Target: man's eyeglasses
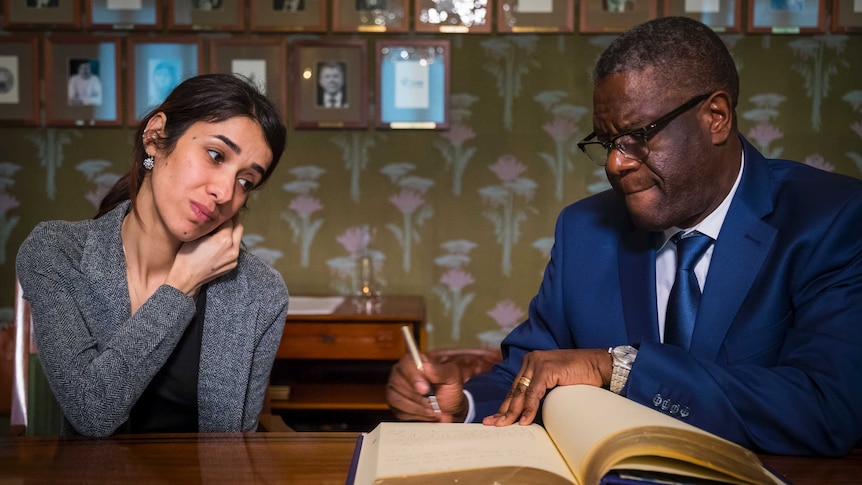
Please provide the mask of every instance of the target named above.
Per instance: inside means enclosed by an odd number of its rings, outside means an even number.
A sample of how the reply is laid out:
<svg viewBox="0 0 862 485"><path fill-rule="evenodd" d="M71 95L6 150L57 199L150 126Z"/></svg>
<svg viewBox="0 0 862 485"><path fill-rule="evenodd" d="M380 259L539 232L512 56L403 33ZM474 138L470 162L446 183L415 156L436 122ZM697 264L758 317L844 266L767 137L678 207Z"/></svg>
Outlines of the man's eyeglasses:
<svg viewBox="0 0 862 485"><path fill-rule="evenodd" d="M635 160L642 160L648 156L650 152L648 141L675 118L689 110L710 96L711 93L697 96L646 126L617 135L607 142L599 140L589 141L596 137L596 132L592 133L576 145L593 161L599 165L604 166L613 149L617 149L627 158Z"/></svg>

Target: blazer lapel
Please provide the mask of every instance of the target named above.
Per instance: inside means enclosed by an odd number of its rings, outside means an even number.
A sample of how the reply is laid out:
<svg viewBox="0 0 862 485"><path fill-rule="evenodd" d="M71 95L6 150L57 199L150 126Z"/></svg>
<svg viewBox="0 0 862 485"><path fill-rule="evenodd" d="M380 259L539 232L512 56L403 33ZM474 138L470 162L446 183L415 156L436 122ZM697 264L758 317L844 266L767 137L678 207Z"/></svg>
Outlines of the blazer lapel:
<svg viewBox="0 0 862 485"><path fill-rule="evenodd" d="M655 274L655 234L633 229L623 236L618 252L620 288L623 305L623 310L627 333L630 343L637 344L643 341L659 341L656 301Z"/></svg>
<svg viewBox="0 0 862 485"><path fill-rule="evenodd" d="M750 290L772 245L777 231L774 227L763 221L763 217L772 211L772 198L768 169L764 157L743 139L743 146L745 150L745 164L742 179L730 207L715 244L712 258L692 337L691 352L710 361L715 360L729 328Z"/></svg>
<svg viewBox="0 0 862 485"><path fill-rule="evenodd" d="M218 429L241 429L249 380L251 363L253 359L255 331L249 327L255 325L258 308L257 304L246 304L248 289L244 279L235 271L208 285L199 371L199 423L202 432Z"/></svg>

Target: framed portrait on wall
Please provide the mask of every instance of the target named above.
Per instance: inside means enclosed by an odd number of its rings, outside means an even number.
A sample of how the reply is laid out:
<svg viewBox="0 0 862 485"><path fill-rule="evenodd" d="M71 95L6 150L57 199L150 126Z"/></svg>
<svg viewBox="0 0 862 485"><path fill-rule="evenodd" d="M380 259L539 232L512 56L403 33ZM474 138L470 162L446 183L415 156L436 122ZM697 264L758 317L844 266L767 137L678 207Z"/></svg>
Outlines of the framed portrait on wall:
<svg viewBox="0 0 862 485"><path fill-rule="evenodd" d="M168 28L172 30L217 31L239 31L244 30L245 6L242 0L169 0L168 7Z"/></svg>
<svg viewBox="0 0 862 485"><path fill-rule="evenodd" d="M250 0L250 22L251 30L256 31L309 32L325 32L327 28L328 2L324 0Z"/></svg>
<svg viewBox="0 0 862 485"><path fill-rule="evenodd" d="M40 39L36 36L22 35L0 37L0 124L35 125L39 123L39 95L40 91L38 43Z"/></svg>
<svg viewBox="0 0 862 485"><path fill-rule="evenodd" d="M29 28L52 29L80 28L80 5L79 0L6 0L2 2L3 7L2 12L3 20L2 24L4 28Z"/></svg>
<svg viewBox="0 0 862 485"><path fill-rule="evenodd" d="M491 33L491 24L492 0L414 0L414 29L418 32L463 33Z"/></svg>
<svg viewBox="0 0 862 485"><path fill-rule="evenodd" d="M293 126L298 129L317 128L362 128L367 126L366 45L365 40L345 40L343 41L295 41L291 47L294 92L292 97L293 113Z"/></svg>
<svg viewBox="0 0 862 485"><path fill-rule="evenodd" d="M657 17L657 0L580 0L580 19L579 30L583 33L614 33L623 32L635 25Z"/></svg>
<svg viewBox="0 0 862 485"><path fill-rule="evenodd" d="M832 21L831 29L833 33L858 33L862 32L862 0L833 0Z"/></svg>
<svg viewBox="0 0 862 485"><path fill-rule="evenodd" d="M332 30L342 32L404 32L409 30L409 0L350 0L332 2Z"/></svg>
<svg viewBox="0 0 862 485"><path fill-rule="evenodd" d="M450 77L449 60L450 44L448 40L430 40L384 40L376 42L376 56L378 87L378 106L377 126L384 128L399 129L446 129L449 124L449 81Z"/></svg>
<svg viewBox="0 0 862 485"><path fill-rule="evenodd" d="M202 40L195 37L159 37L159 42L150 37L140 38L129 37L128 42L128 52L127 56L129 95L129 123L134 124L151 110L159 105L179 83L201 72Z"/></svg>
<svg viewBox="0 0 862 485"><path fill-rule="evenodd" d="M752 33L790 34L809 33L825 33L825 0L749 0L748 23L746 31Z"/></svg>
<svg viewBox="0 0 862 485"><path fill-rule="evenodd" d="M231 73L239 75L255 85L281 109L282 115L286 117L286 45L284 39L277 38L231 39L211 39L209 51L210 55L209 72L218 73Z"/></svg>
<svg viewBox="0 0 862 485"><path fill-rule="evenodd" d="M159 0L86 0L89 6L88 11L88 26L93 29L114 30L141 30L161 28L161 4Z"/></svg>
<svg viewBox="0 0 862 485"><path fill-rule="evenodd" d="M574 0L498 0L497 17L497 32L523 33L543 33L572 32L574 28Z"/></svg>
<svg viewBox="0 0 862 485"><path fill-rule="evenodd" d="M664 0L663 16L683 16L695 19L710 27L715 31L733 33L741 31L741 0Z"/></svg>
<svg viewBox="0 0 862 485"><path fill-rule="evenodd" d="M51 126L63 125L86 126L114 126L122 124L120 109L120 40L116 37L94 36L46 36L45 41L45 103L46 125Z"/></svg>

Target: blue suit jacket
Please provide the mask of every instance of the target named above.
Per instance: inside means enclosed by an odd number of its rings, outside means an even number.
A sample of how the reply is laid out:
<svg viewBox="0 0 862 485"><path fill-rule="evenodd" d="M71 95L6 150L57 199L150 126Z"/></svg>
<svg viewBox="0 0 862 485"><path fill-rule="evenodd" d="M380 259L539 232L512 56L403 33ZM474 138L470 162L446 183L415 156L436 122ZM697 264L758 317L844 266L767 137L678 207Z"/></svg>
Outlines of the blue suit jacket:
<svg viewBox="0 0 862 485"><path fill-rule="evenodd" d="M504 361L488 373L475 377L466 386L476 401L477 419L496 412L520 367L523 356L531 350L610 347L625 344L640 344L639 353L624 392L628 398L758 451L782 454L842 455L852 449L862 435L862 182L853 178L832 174L795 162L766 159L744 139L745 165L742 178L715 245L689 351L660 343L655 294L656 235L633 227L621 197L608 190L564 208L557 222L554 247L539 292L531 302L528 318L503 341Z"/></svg>

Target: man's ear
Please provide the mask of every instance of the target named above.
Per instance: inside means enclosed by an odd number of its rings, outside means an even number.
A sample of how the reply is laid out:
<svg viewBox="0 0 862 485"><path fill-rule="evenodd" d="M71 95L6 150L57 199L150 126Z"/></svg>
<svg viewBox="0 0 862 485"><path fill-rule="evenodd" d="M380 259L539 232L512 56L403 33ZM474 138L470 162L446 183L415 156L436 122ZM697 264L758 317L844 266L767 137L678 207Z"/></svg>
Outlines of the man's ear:
<svg viewBox="0 0 862 485"><path fill-rule="evenodd" d="M721 145L727 142L731 134L735 120L734 119L735 114L730 95L724 91L717 91L711 95L707 102L709 107L710 119L709 129L712 136L712 141L713 145Z"/></svg>

